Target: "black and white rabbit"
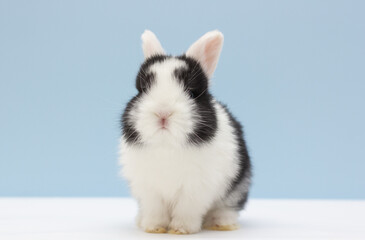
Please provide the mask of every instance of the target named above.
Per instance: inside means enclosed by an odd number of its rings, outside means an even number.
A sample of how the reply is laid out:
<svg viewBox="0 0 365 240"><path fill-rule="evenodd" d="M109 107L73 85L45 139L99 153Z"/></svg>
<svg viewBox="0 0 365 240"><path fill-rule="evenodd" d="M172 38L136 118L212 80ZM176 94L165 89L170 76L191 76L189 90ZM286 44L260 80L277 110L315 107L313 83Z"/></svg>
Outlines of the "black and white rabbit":
<svg viewBox="0 0 365 240"><path fill-rule="evenodd" d="M142 35L142 43L145 60L141 66L136 81L137 95L130 100L122 117L123 133L121 139L120 159L123 174L130 184L132 195L138 200L139 212L136 223L146 232L184 234L195 233L204 228L216 230L232 230L238 227L237 218L247 199L251 175L251 166L240 123L232 116L225 106L214 99L209 90L209 82L216 67L223 43L223 34L218 31L208 32L192 45L185 54L177 57L166 55L159 41L151 31L146 30Z"/></svg>

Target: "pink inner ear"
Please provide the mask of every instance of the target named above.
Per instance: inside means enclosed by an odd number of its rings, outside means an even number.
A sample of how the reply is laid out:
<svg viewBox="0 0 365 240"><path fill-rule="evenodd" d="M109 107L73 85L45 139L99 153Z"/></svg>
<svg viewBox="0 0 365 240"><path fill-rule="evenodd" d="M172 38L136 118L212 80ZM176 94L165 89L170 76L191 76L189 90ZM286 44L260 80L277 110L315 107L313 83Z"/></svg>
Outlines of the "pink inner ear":
<svg viewBox="0 0 365 240"><path fill-rule="evenodd" d="M145 30L141 37L142 41L142 47L144 54L145 58L147 58L157 54L164 54L164 51L159 41L154 33L148 30Z"/></svg>
<svg viewBox="0 0 365 240"><path fill-rule="evenodd" d="M221 48L222 40L219 35L216 37L215 37L209 41L208 42L205 47L204 52L205 57L204 61L205 61L204 65L206 66L206 70L209 76L210 76L213 74L217 64Z"/></svg>
<svg viewBox="0 0 365 240"><path fill-rule="evenodd" d="M145 45L144 52L145 56L149 56L148 57L154 54L154 48L152 44L153 43L146 43Z"/></svg>
<svg viewBox="0 0 365 240"><path fill-rule="evenodd" d="M207 33L198 40L187 50L186 55L195 59L200 63L202 67L208 78L211 78L215 70L223 43L223 34L216 30Z"/></svg>
<svg viewBox="0 0 365 240"><path fill-rule="evenodd" d="M158 40L153 39L144 43L143 48L144 54L146 59L147 58L157 54L164 54L164 51L161 46L159 42L156 41Z"/></svg>

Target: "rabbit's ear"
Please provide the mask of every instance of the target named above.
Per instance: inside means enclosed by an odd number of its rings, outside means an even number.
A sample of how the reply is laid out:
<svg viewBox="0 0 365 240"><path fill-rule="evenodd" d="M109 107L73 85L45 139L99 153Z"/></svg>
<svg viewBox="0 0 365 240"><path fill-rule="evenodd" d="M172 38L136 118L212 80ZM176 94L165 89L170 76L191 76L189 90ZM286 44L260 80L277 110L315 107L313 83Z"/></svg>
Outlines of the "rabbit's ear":
<svg viewBox="0 0 365 240"><path fill-rule="evenodd" d="M224 38L222 33L216 30L207 33L194 43L190 47L186 52L186 56L191 57L198 61L209 78L211 78L215 70L220 54L223 44L223 40Z"/></svg>
<svg viewBox="0 0 365 240"><path fill-rule="evenodd" d="M152 32L148 30L145 30L143 34L141 36L142 43L142 47L145 59L146 59L154 55L162 55L166 54L155 34Z"/></svg>

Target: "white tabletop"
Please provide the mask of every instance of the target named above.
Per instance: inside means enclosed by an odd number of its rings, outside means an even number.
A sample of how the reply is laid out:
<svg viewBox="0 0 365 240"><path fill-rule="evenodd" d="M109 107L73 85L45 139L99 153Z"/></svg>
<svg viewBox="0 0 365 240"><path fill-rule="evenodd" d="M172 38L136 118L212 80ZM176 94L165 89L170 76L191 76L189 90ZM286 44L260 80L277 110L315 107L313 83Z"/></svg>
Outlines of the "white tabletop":
<svg viewBox="0 0 365 240"><path fill-rule="evenodd" d="M246 240L257 239L365 239L365 201L291 200L267 200L251 199L246 209L241 214L240 222L241 226L239 230L228 232L204 231L198 234L188 235L150 234L142 232L133 224L137 209L136 203L132 199L124 198L0 198L0 240L16 240L20 239L29 240L51 240L55 239L80 240L86 239L91 240L98 239L102 240L127 239L160 239L191 238L218 239L241 238Z"/></svg>

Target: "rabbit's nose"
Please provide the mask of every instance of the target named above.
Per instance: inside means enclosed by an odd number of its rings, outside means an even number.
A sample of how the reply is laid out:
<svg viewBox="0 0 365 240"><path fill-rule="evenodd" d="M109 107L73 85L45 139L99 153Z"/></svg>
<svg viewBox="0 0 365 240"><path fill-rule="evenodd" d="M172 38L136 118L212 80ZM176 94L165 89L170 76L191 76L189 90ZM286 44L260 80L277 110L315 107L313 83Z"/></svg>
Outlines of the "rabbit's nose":
<svg viewBox="0 0 365 240"><path fill-rule="evenodd" d="M172 114L172 112L162 111L160 112L155 113L155 115L159 118L159 122L162 128L166 128L168 124L168 119Z"/></svg>

